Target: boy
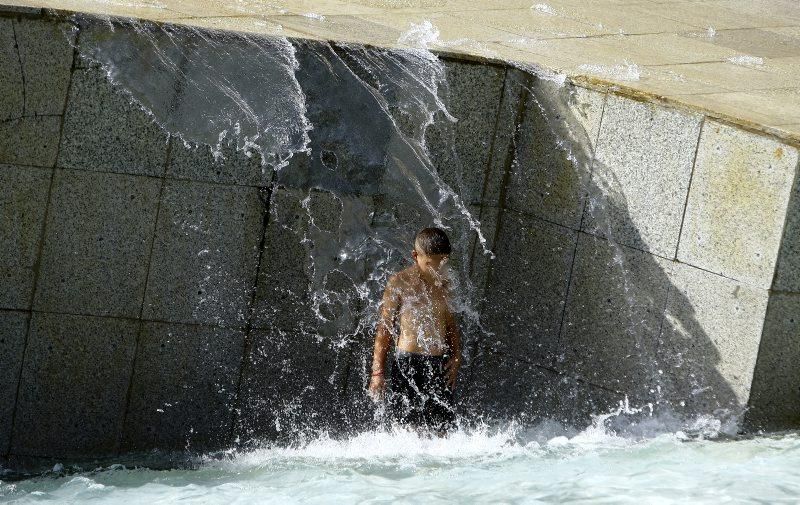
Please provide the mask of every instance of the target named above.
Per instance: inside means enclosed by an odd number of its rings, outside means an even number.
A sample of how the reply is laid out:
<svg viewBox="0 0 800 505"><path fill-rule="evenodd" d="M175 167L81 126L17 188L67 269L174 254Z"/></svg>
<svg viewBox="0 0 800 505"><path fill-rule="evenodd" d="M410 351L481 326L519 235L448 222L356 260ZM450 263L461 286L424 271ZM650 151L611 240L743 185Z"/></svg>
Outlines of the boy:
<svg viewBox="0 0 800 505"><path fill-rule="evenodd" d="M383 397L385 389L385 364L391 341L395 341L396 349L391 377L392 393L389 398L389 407L392 418L397 422L432 431L442 435L454 426L453 390L461 360L461 345L459 333L451 307L450 284L446 270L451 248L447 235L440 228L425 228L416 235L412 254L415 264L391 276L384 291L375 340L369 394L376 401ZM399 317L399 333L394 327Z"/></svg>

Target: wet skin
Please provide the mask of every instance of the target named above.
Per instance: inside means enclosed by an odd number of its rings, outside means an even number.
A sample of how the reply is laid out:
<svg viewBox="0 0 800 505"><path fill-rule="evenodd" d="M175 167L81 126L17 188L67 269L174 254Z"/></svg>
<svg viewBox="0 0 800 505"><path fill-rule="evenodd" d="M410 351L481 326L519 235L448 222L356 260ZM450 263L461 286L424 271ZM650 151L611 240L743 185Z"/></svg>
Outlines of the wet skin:
<svg viewBox="0 0 800 505"><path fill-rule="evenodd" d="M454 390L457 373L461 362L461 346L460 337L450 303L452 298L447 273L448 254L427 255L415 245L411 255L415 264L390 277L384 292L376 334L369 394L375 400L381 399L385 391L385 364L390 345L393 341L399 350L437 356L447 353L450 357L445 366L448 385Z"/></svg>

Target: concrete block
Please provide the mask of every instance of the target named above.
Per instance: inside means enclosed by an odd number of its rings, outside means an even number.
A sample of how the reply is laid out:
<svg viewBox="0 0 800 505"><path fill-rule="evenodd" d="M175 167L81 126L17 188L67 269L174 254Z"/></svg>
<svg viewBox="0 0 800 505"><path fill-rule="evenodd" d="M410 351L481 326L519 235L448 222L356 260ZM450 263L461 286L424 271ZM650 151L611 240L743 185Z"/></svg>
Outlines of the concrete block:
<svg viewBox="0 0 800 505"><path fill-rule="evenodd" d="M309 243L303 241L308 221L307 211L301 204L307 193L301 190L279 188L273 191L270 206L270 212L257 288L252 326L263 328L274 326L284 329L302 327L311 331L315 319L310 310L311 268L309 258L313 251Z"/></svg>
<svg viewBox="0 0 800 505"><path fill-rule="evenodd" d="M786 216L790 193L798 161L798 150L768 138L708 120L703 129L695 166L678 253L679 260L719 274L763 288L771 286Z"/></svg>
<svg viewBox="0 0 800 505"><path fill-rule="evenodd" d="M678 411L684 410L696 414L712 414L717 408L729 409L734 413L739 413L748 400L768 299L768 292L683 264L676 263L671 276L672 282L660 338L658 366L664 373L657 375L665 397Z"/></svg>
<svg viewBox="0 0 800 505"><path fill-rule="evenodd" d="M59 156L59 167L147 175L162 175L165 170L168 136L141 107L132 103L128 94L112 85L100 68L77 69L73 73L69 99L64 122L63 138Z"/></svg>
<svg viewBox="0 0 800 505"><path fill-rule="evenodd" d="M580 233L570 283L569 294L560 337L561 353L557 366L569 374L614 391L620 391L637 400L652 397L650 379L657 374L657 343L669 286L672 263L656 256L585 234Z"/></svg>
<svg viewBox="0 0 800 505"><path fill-rule="evenodd" d="M616 411L625 399L625 395L575 378L566 374L559 374L553 385L554 390L552 393L559 399L556 407L549 417L549 419L558 423L567 430L581 430L592 425L595 416L611 413Z"/></svg>
<svg viewBox="0 0 800 505"><path fill-rule="evenodd" d="M473 231L469 235L471 239L469 251L471 258L468 264L470 275L470 280L475 288L474 299L477 303L481 303L485 296L486 287L491 266L497 259L495 241L496 230L499 222L500 209L496 207L482 206L470 206L470 211L475 219L480 222L480 229L486 244L481 244L477 232ZM495 257L490 256L489 252L495 253Z"/></svg>
<svg viewBox="0 0 800 505"><path fill-rule="evenodd" d="M800 376L797 372L797 364L800 359L800 316L800 294L772 293L770 297L753 378L745 421L745 426L750 429L778 430L795 429L800 425Z"/></svg>
<svg viewBox="0 0 800 505"><path fill-rule="evenodd" d="M481 202L486 175L488 169L499 109L501 104L505 71L502 67L469 62L443 60L447 90L440 90L447 111L458 121L451 123L441 112L435 116L435 122L426 129L426 143L432 163L443 181L459 195L464 204L477 204Z"/></svg>
<svg viewBox="0 0 800 505"><path fill-rule="evenodd" d="M300 433L325 429L331 430L340 428L344 405L341 400L344 384L347 380L348 353L337 347L335 342L308 334L273 329L253 330L252 337L254 342L252 352L247 361L241 386L239 410L240 414L235 436L244 442L262 438L285 440L295 439Z"/></svg>
<svg viewBox="0 0 800 505"><path fill-rule="evenodd" d="M143 314L143 318L174 322L213 324L227 326L244 326L247 315L247 308L255 282L259 245L263 231L264 208L256 188L219 185L188 181L167 181L163 187Z"/></svg>
<svg viewBox="0 0 800 505"><path fill-rule="evenodd" d="M174 139L172 145L169 165L167 169L167 177L200 181L253 186L267 186L273 177L273 167L261 165L261 158L257 153L248 158L243 152L237 151L232 144L223 144L221 151L225 159L215 160L210 147L205 145L186 147L180 140Z"/></svg>
<svg viewBox="0 0 800 505"><path fill-rule="evenodd" d="M0 366L4 372L0 377L0 454L6 454L11 440L13 414L17 398L17 390L23 359L23 355L28 324L29 314L24 312L8 311L0 311Z"/></svg>
<svg viewBox="0 0 800 505"><path fill-rule="evenodd" d="M141 310L157 210L160 182L156 179L118 174L94 173L57 169L55 173L42 254L39 279L33 306L36 310L125 317L138 317Z"/></svg>
<svg viewBox="0 0 800 505"><path fill-rule="evenodd" d="M47 21L39 19L20 18L14 21L20 60L22 64L25 88L24 97L24 114L28 116L41 115L59 115L63 114L70 77L74 51L73 47L77 33L76 27L71 23Z"/></svg>
<svg viewBox="0 0 800 505"><path fill-rule="evenodd" d="M33 292L34 274L33 269L39 254L40 240L48 198L52 169L0 165L0 215L4 216L0 224L0 308L11 309L29 309Z"/></svg>
<svg viewBox="0 0 800 505"><path fill-rule="evenodd" d="M609 239L671 259L675 256L702 118L699 114L688 114L617 96L609 95L604 111L592 176L592 186L584 218L583 230Z"/></svg>
<svg viewBox="0 0 800 505"><path fill-rule="evenodd" d="M505 74L502 97L498 111L496 123L484 188L481 199L481 205L502 207L501 194L506 184L506 175L514 164L516 159L516 149L520 131L517 127L523 118L524 106L530 89L535 79L528 73L517 69L507 68ZM506 206L508 203L508 194L505 198Z"/></svg>
<svg viewBox="0 0 800 505"><path fill-rule="evenodd" d="M352 330L359 316L360 295L356 291L356 285L366 282L366 263L357 251L369 226L372 198L335 195L325 191L307 191L279 188L273 192L254 309L253 326L324 335L333 337Z"/></svg>
<svg viewBox="0 0 800 505"><path fill-rule="evenodd" d="M593 154L596 149L601 126L601 122L607 97L605 93L573 85L569 85L564 88L567 95L566 103L571 114L568 118L568 125L571 130L570 137L579 145L588 146ZM545 81L550 86L557 84L550 81Z"/></svg>
<svg viewBox="0 0 800 505"><path fill-rule="evenodd" d="M55 116L40 116L36 117L25 117L9 120L0 124L0 163L53 167L56 162L58 151L61 117Z"/></svg>
<svg viewBox="0 0 800 505"><path fill-rule="evenodd" d="M490 337L492 345L499 346L511 355L520 356L529 361L542 364L551 363L555 357L571 268L577 232L511 211L507 209L501 219L501 228L496 246L497 258L492 266L490 282L486 294L487 301L484 310L486 327L495 334Z"/></svg>
<svg viewBox="0 0 800 505"><path fill-rule="evenodd" d="M24 111L24 81L14 26L13 18L1 18L0 23L0 67L3 71L0 75L0 121L6 122L10 119L23 117Z"/></svg>
<svg viewBox="0 0 800 505"><path fill-rule="evenodd" d="M296 56L299 66L296 77L305 96L306 116L314 128L308 132L310 138L309 151L305 161L293 166L294 170L281 170L277 175L277 182L291 186L305 188L317 187L348 195L372 195L380 192L383 177L392 154L404 160L412 160L413 152L401 141L392 137L399 137L391 117L383 111L382 106L362 79L370 80L369 76L354 73L354 68L359 69L359 63L354 63L351 69L329 45L311 41L295 43Z"/></svg>
<svg viewBox="0 0 800 505"><path fill-rule="evenodd" d="M506 422L513 419L529 424L552 418L558 407L557 385L559 376L550 370L502 353L495 353L484 351L474 362L469 385L459 392L461 407L470 421L497 421Z"/></svg>
<svg viewBox="0 0 800 505"><path fill-rule="evenodd" d="M800 165L798 165L798 174L795 179L794 188L788 205L786 221L778 257L775 276L773 283L773 289L800 293Z"/></svg>
<svg viewBox="0 0 800 505"><path fill-rule="evenodd" d="M37 15L41 15L44 9L40 8L21 5L2 5L0 8L0 12L7 13L20 14Z"/></svg>
<svg viewBox="0 0 800 505"><path fill-rule="evenodd" d="M539 79L534 81L525 101L525 109L517 136L514 162L509 168L508 185L506 189L506 207L517 211L534 215L576 230L580 227L581 214L584 197L589 179L593 153L605 98L604 94L570 86L563 87L549 81Z"/></svg>
<svg viewBox="0 0 800 505"><path fill-rule="evenodd" d="M187 448L203 451L227 447L230 443L230 427L244 344L244 334L242 330L164 323L144 322L139 340L121 451L143 451L152 449L177 450Z"/></svg>
<svg viewBox="0 0 800 505"><path fill-rule="evenodd" d="M34 313L31 321L11 449L12 454L69 458L111 455L116 453L121 432L127 392L131 375L138 321L42 313Z"/></svg>

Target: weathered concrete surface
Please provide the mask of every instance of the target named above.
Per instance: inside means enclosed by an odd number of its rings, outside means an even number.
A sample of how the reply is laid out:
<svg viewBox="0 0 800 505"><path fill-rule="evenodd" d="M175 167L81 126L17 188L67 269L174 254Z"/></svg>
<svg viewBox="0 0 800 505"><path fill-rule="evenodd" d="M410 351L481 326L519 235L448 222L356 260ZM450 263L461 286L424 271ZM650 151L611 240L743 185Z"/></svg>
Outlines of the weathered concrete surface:
<svg viewBox="0 0 800 505"><path fill-rule="evenodd" d="M131 320L52 314L34 313L31 320L12 437L11 454L76 458L116 454L125 410L126 397L132 366L139 323Z"/></svg>
<svg viewBox="0 0 800 505"><path fill-rule="evenodd" d="M504 206L510 209L536 216L575 230L580 228L581 216L606 94L572 86L562 87L550 81L535 79L523 87L530 89L525 100L523 116L514 145L514 159L509 167Z"/></svg>
<svg viewBox="0 0 800 505"><path fill-rule="evenodd" d="M604 119L600 130L592 177L595 188L586 211L582 230L670 259L674 258L702 119L698 114L687 114L617 96L609 96L604 109Z"/></svg>
<svg viewBox="0 0 800 505"><path fill-rule="evenodd" d="M145 322L139 337L123 434L121 451L144 451L154 449L172 450L189 449L199 451L223 447L231 443L229 438L232 413L244 344L244 332L240 330L166 323Z"/></svg>
<svg viewBox="0 0 800 505"><path fill-rule="evenodd" d="M167 135L139 106L132 104L124 92L114 88L99 67L74 70L65 119L62 146L59 155L59 166L66 168L155 176L164 174L167 152Z"/></svg>
<svg viewBox="0 0 800 505"><path fill-rule="evenodd" d="M2 336L12 335L7 367L23 370L18 404L0 408L17 416L10 440L11 458L105 456L152 447L213 449L234 440L291 439L301 429L349 430L375 422L364 394L378 298L387 273L406 265L413 233L433 220L427 201L444 214L457 252L453 264L475 287L461 320L468 358L459 382L462 411L500 418L518 414L532 423L547 415L566 425L588 423L589 414L609 410L626 395L634 402L680 402L690 415L721 407L739 410L748 399L763 427L793 424L789 396L778 396L792 383L788 370L794 314L791 274L795 204L788 186L796 179L797 150L774 139L716 124L706 117L700 147L686 139L697 133L695 115L634 103L615 92L557 85L517 69L449 61L442 67L450 89L446 106L461 122L448 122L439 112L425 139L414 137L425 114L404 118L401 99L363 86L392 81L369 76L353 59L366 54L306 41L297 43L298 73L312 125L310 152L299 153L277 174L262 171L258 159L232 154L218 166L202 148L194 153L172 139L105 79L100 68L82 57L72 72L61 152L19 162L50 167L3 166L0 204L3 258L20 258L19 292L12 291ZM487 244L498 257L489 261L453 202L443 203L433 182L437 175L450 182L471 215L479 216ZM585 203L594 199L611 207L604 239L579 230ZM603 192L592 169L617 170L624 200ZM771 261L730 260L732 243L750 251L769 245ZM691 246L713 222L734 240L714 242L713 247ZM625 150L633 146L646 155L650 146L664 166L645 156L650 172L640 172ZM5 108L18 107L18 81L11 76ZM714 153L739 144L741 163ZM676 223L685 214L678 258L674 259ZM687 183L685 159L696 149L699 156ZM651 174L663 192L640 194ZM22 157L40 148L39 140L8 155ZM418 193L403 171L411 165L420 184ZM431 164L419 156L422 139L430 144ZM51 33L28 25L29 34ZM359 249L355 259L339 253ZM712 222L709 208L723 215ZM418 90L409 84L398 96Z"/></svg>
<svg viewBox="0 0 800 505"><path fill-rule="evenodd" d="M666 376L659 374L668 398L677 400L679 410L713 412L720 407L735 410L748 402L759 345L762 340L762 329L769 293L765 290L744 284L683 264L675 264L671 276L672 283L659 339L659 355L663 357L662 370ZM763 335L772 340L775 336L766 331Z"/></svg>
<svg viewBox="0 0 800 505"><path fill-rule="evenodd" d="M504 420L522 413L523 422L534 424L538 422L555 421L568 431L574 426L585 426L591 424L591 415L601 412L609 412L618 406L624 395L576 379L571 375L557 372L553 369L534 364L503 353L493 352L484 352L476 358L467 390L462 392L462 405L467 414L485 421Z"/></svg>
<svg viewBox="0 0 800 505"><path fill-rule="evenodd" d="M45 169L7 165L0 165L0 207L3 217L0 223L0 309L30 309L34 283L34 266L38 257L44 219L52 173L52 169Z"/></svg>
<svg viewBox="0 0 800 505"><path fill-rule="evenodd" d="M772 287L776 290L800 293L800 163L796 172L797 172L787 211L787 217L777 261L775 276Z"/></svg>
<svg viewBox="0 0 800 505"><path fill-rule="evenodd" d="M703 128L697 155L678 254L678 260L766 289L771 286L787 212L788 203L798 161L798 150L773 140L708 120Z"/></svg>
<svg viewBox="0 0 800 505"><path fill-rule="evenodd" d="M12 425L17 396L17 391L22 364L29 317L29 313L18 311L0 311L0 365L4 371L0 379L0 450L3 455L7 454L11 439Z"/></svg>
<svg viewBox="0 0 800 505"><path fill-rule="evenodd" d="M64 101L70 81L76 29L71 23L44 23L35 19L20 18L13 21L20 63L20 70L24 79L23 110L22 116L36 116L61 115L64 111Z"/></svg>
<svg viewBox="0 0 800 505"><path fill-rule="evenodd" d="M141 311L158 200L160 183L156 179L120 174L93 173L81 171L57 169L54 176L50 207L47 220L38 283L33 307L37 310L104 316L138 317Z"/></svg>
<svg viewBox="0 0 800 505"><path fill-rule="evenodd" d="M800 295L777 293L770 296L764 327L764 333L759 350L749 402L750 409L745 420L747 428L769 430L796 429L800 421L800 377L797 372L797 363L800 358L800 343L797 338L800 333Z"/></svg>
<svg viewBox="0 0 800 505"><path fill-rule="evenodd" d="M487 301L483 308L487 329L495 334L484 339L503 350L509 355L522 356L530 362L552 366L557 350L557 346L577 237L575 231L508 210L502 216L495 252L499 256L493 264L489 291L486 295Z"/></svg>
<svg viewBox="0 0 800 505"><path fill-rule="evenodd" d="M591 382L616 391L622 391L639 400L650 397L653 379L657 371L657 341L670 281L668 277L673 265L664 259L580 232L571 278L563 325L561 326L562 366Z"/></svg>
<svg viewBox="0 0 800 505"><path fill-rule="evenodd" d="M262 166L260 157L257 153L249 157L240 151L236 151L232 143L223 143L221 150L223 159L215 160L210 147L205 145L187 147L178 139L173 139L171 147L169 164L167 168L167 177L225 184L234 184L254 186L266 186L272 178L272 168L268 166Z"/></svg>
<svg viewBox="0 0 800 505"><path fill-rule="evenodd" d="M0 124L0 163L27 165L46 167L51 167L55 165L58 147L61 118L56 116L43 116L39 117L26 117L10 119Z"/></svg>
<svg viewBox="0 0 800 505"><path fill-rule="evenodd" d="M58 148L61 122L70 78L75 32L71 24L63 22L50 22L20 17L0 19L0 38L3 42L3 48L0 52L0 66L3 70L0 80L0 88L4 91L0 100L0 163L10 163L48 167L54 166Z"/></svg>
<svg viewBox="0 0 800 505"><path fill-rule="evenodd" d="M162 191L143 312L143 318L173 322L200 323L243 327L246 321L248 304L255 282L258 247L263 230L264 208L256 188L220 185L189 181L167 181Z"/></svg>
<svg viewBox="0 0 800 505"><path fill-rule="evenodd" d="M506 71L503 67L444 60L447 88L444 94L447 111L458 120L453 124L441 118L426 131L426 142L434 166L444 182L459 194L464 204L479 204L488 190L486 197L491 198L491 188L484 189L487 181L486 173L492 152L496 123L503 93Z"/></svg>

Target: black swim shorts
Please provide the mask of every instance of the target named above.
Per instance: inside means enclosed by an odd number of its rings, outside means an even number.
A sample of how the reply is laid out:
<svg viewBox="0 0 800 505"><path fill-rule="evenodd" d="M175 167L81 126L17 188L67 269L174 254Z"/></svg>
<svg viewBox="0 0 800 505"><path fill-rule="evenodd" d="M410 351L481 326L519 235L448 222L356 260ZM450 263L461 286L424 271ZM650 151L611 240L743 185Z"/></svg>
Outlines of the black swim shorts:
<svg viewBox="0 0 800 505"><path fill-rule="evenodd" d="M438 432L444 432L455 427L455 412L453 404L453 392L446 383L445 366L448 358L444 356L437 356L397 351L392 369L390 387L389 406L392 419L396 422L429 429Z"/></svg>

